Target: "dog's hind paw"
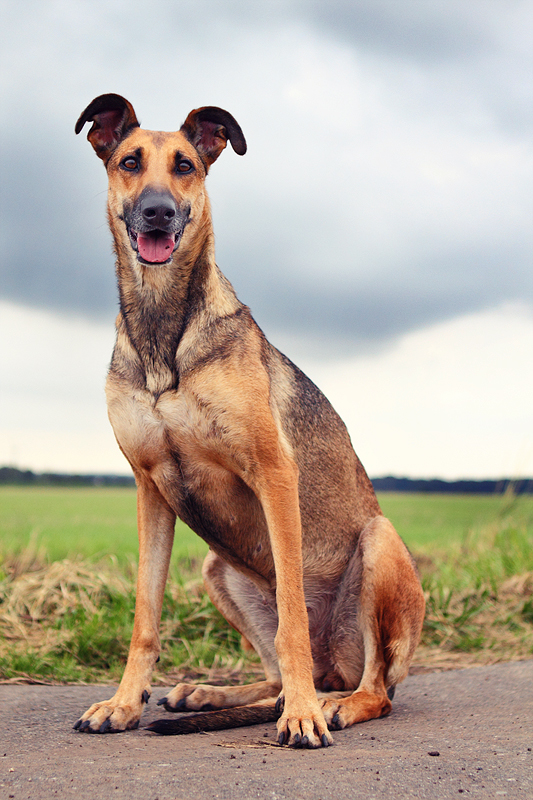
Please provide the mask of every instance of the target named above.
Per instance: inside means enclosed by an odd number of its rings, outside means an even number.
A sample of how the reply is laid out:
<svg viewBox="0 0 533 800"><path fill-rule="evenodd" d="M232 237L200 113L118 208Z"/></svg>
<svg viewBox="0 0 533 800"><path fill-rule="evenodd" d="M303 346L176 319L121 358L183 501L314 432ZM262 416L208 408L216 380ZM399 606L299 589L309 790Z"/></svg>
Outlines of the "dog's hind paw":
<svg viewBox="0 0 533 800"><path fill-rule="evenodd" d="M183 683L176 686L164 697L157 702L157 705L162 705L167 711L174 712L201 711L210 711L227 707L228 701L224 687L220 687L205 685L192 685Z"/></svg>
<svg viewBox="0 0 533 800"><path fill-rule="evenodd" d="M390 713L392 704L386 694L380 695L364 691L358 690L348 697L333 700L328 698L321 700L321 707L330 730L339 730L360 722L381 717Z"/></svg>

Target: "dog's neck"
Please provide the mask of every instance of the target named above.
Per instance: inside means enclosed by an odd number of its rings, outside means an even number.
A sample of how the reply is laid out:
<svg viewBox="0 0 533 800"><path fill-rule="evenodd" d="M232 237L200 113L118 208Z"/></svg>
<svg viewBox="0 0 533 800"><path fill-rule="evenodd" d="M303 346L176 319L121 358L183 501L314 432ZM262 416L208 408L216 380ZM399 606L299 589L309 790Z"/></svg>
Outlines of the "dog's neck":
<svg viewBox="0 0 533 800"><path fill-rule="evenodd" d="M204 225L201 237L195 237L195 248L178 248L170 265L142 266L134 261L136 256L120 241L115 242L120 303L120 312L117 322L117 347L121 347L123 357L126 347L131 353L128 380L145 387L157 397L164 391L177 387L179 379L176 354L184 333L193 322L209 324L216 316L234 312L240 305L229 282L222 276L215 263L213 230L210 221Z"/></svg>

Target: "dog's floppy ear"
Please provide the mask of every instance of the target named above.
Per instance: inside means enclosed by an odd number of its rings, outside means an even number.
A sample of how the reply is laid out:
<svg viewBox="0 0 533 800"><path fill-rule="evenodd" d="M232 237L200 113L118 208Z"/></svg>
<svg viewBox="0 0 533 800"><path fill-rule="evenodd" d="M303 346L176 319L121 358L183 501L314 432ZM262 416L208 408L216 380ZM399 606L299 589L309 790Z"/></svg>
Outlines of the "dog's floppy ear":
<svg viewBox="0 0 533 800"><path fill-rule="evenodd" d="M203 107L198 109L191 111L181 128L181 130L188 139L197 149L208 167L217 159L229 140L234 151L240 155L245 155L247 148L246 142L240 127L232 115L219 107Z"/></svg>
<svg viewBox="0 0 533 800"><path fill-rule="evenodd" d="M132 106L125 98L116 94L104 94L95 98L83 112L76 123L75 132L79 134L86 122L94 122L88 133L87 139L93 147L97 155L106 163L115 148L132 129L139 126L135 112Z"/></svg>

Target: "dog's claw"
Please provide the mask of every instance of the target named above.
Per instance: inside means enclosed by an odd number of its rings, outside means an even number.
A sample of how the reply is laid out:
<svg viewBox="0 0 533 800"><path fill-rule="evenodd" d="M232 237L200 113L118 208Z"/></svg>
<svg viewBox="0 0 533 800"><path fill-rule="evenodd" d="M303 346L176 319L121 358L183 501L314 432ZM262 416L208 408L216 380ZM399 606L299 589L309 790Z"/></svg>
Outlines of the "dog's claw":
<svg viewBox="0 0 533 800"><path fill-rule="evenodd" d="M174 712L187 711L191 709L188 709L186 704L187 698L182 698L174 705L170 704L168 696L165 696L157 701L157 706L164 706L165 710L170 712ZM213 710L206 704L201 710Z"/></svg>
<svg viewBox="0 0 533 800"><path fill-rule="evenodd" d="M106 719L99 728L98 733L105 733L111 729L111 721L108 719Z"/></svg>
<svg viewBox="0 0 533 800"><path fill-rule="evenodd" d="M80 727L82 723L81 717L74 725L73 728L74 730L78 730Z"/></svg>
<svg viewBox="0 0 533 800"><path fill-rule="evenodd" d="M277 700L275 705L275 709L276 713L281 714L283 712L285 699L283 695L280 695Z"/></svg>
<svg viewBox="0 0 533 800"><path fill-rule="evenodd" d="M279 734L278 739L278 744L280 745L284 745L286 740L286 735L285 731L283 731Z"/></svg>
<svg viewBox="0 0 533 800"><path fill-rule="evenodd" d="M330 744L325 733L321 735L321 742L323 747L327 747L331 745Z"/></svg>
<svg viewBox="0 0 533 800"><path fill-rule="evenodd" d="M141 702L145 704L146 704L149 702L150 696L151 696L147 690L144 690L141 696Z"/></svg>

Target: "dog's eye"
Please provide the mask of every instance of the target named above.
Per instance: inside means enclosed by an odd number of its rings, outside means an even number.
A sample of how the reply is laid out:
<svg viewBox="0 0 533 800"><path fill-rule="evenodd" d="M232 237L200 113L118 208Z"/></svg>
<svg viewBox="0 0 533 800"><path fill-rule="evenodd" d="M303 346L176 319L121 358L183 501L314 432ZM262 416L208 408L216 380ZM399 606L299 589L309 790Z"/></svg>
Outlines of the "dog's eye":
<svg viewBox="0 0 533 800"><path fill-rule="evenodd" d="M180 173L187 173L193 171L193 166L191 162L185 159L182 159L177 162L176 167L176 171Z"/></svg>
<svg viewBox="0 0 533 800"><path fill-rule="evenodd" d="M121 163L121 167L128 171L133 171L137 169L139 165L138 159L129 155L128 157L124 158Z"/></svg>

